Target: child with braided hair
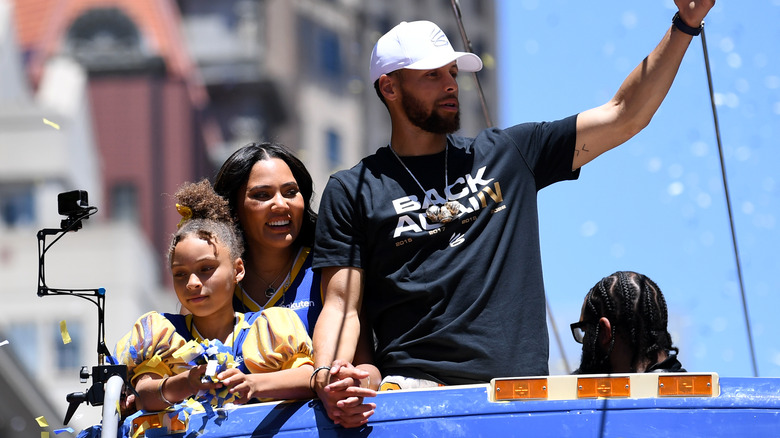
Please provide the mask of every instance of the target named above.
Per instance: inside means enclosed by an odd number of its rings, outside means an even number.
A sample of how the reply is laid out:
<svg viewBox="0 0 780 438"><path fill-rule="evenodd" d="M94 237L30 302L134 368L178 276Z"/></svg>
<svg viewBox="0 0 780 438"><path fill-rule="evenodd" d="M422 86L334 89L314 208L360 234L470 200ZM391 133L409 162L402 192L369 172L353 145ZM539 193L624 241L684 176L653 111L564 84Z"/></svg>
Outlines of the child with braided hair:
<svg viewBox="0 0 780 438"><path fill-rule="evenodd" d="M619 271L600 280L587 294L584 301L579 322L571 324L571 329L576 342L583 344L581 364L575 374L666 372L685 372L677 358L678 349L672 345L672 339L667 329L668 317L666 302L658 285L645 275L629 271Z"/></svg>
<svg viewBox="0 0 780 438"><path fill-rule="evenodd" d="M253 399L297 399L310 398L309 378L313 370L311 340L299 317L290 309L276 307L253 313L234 312L232 305L234 289L245 273L242 259L243 241L231 217L227 201L215 193L207 179L197 183L186 183L176 192L177 208L183 217L172 238L168 256L175 292L182 306L189 312L185 315L149 312L138 319L133 328L117 345L116 356L119 362L128 366L128 376L138 395L136 403L139 408L149 411L161 410L193 396L216 407L228 402L241 404ZM204 359L210 359L208 365L203 364ZM217 372L210 371L217 364Z"/></svg>

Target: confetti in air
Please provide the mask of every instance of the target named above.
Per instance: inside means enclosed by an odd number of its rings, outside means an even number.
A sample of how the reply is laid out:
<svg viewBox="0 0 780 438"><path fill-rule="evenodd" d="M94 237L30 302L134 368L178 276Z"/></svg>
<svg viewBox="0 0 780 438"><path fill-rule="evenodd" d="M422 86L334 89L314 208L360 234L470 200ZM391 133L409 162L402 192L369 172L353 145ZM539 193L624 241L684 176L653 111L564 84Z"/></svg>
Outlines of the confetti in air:
<svg viewBox="0 0 780 438"><path fill-rule="evenodd" d="M43 123L47 125L51 126L55 129L59 130L60 129L60 125L49 120L45 118L43 118Z"/></svg>
<svg viewBox="0 0 780 438"><path fill-rule="evenodd" d="M5 345L9 344L9 341L7 340L3 340L5 341L0 341L0 347Z"/></svg>
<svg viewBox="0 0 780 438"><path fill-rule="evenodd" d="M67 330L66 322L67 321L64 320L60 321L60 330L62 338L64 344L67 344L71 342L71 338Z"/></svg>
<svg viewBox="0 0 780 438"><path fill-rule="evenodd" d="M48 424L44 416L39 416L41 417L37 417L36 420L40 427L48 427Z"/></svg>

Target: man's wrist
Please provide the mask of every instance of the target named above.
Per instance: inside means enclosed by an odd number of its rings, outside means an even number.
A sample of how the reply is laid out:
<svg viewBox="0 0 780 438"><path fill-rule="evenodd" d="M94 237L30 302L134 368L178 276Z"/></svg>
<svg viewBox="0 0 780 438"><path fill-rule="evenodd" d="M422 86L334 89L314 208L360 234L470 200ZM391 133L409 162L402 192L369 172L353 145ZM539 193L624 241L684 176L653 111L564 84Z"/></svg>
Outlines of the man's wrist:
<svg viewBox="0 0 780 438"><path fill-rule="evenodd" d="M673 16L672 22L674 27L686 34L693 36L698 36L701 32L704 25L703 21L698 27L692 27L683 21L678 12Z"/></svg>
<svg viewBox="0 0 780 438"><path fill-rule="evenodd" d="M315 368L310 378L309 385L311 390L315 395L317 392L317 384L319 381L323 381L326 383L320 386L326 386L328 381L327 377L323 380L318 379L318 375L323 371L329 372L331 368L330 366L320 366Z"/></svg>

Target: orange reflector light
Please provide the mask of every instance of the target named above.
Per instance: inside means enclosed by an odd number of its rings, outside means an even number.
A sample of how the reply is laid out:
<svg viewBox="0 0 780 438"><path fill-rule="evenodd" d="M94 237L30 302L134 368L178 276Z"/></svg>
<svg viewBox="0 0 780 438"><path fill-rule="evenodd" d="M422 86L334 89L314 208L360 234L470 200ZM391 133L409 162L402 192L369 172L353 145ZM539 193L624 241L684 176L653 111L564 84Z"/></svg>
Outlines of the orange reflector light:
<svg viewBox="0 0 780 438"><path fill-rule="evenodd" d="M519 379L497 380L495 383L495 398L497 401L506 400L524 400L547 399L548 395L548 387L546 378L535 378L531 379Z"/></svg>
<svg viewBox="0 0 780 438"><path fill-rule="evenodd" d="M577 378L577 398L617 397L630 397L630 377L602 377L600 378Z"/></svg>
<svg viewBox="0 0 780 438"><path fill-rule="evenodd" d="M712 396L713 392L712 375L685 375L659 376L658 383L658 396Z"/></svg>
<svg viewBox="0 0 780 438"><path fill-rule="evenodd" d="M186 431L187 425L183 422L179 420L177 416L172 417L170 412L163 411L139 416L133 419L132 424L132 436L143 436L145 430L158 429L165 428L170 433Z"/></svg>

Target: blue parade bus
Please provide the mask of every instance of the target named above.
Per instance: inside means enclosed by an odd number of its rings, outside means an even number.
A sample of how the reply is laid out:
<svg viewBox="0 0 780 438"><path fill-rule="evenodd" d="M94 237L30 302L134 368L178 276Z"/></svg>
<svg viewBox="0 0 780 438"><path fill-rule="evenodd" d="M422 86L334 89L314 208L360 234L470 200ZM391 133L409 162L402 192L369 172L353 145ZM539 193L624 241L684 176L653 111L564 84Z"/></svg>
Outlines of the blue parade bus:
<svg viewBox="0 0 780 438"><path fill-rule="evenodd" d="M495 379L488 384L455 386L421 390L382 391L374 400L378 407L366 426L348 430L333 424L318 400L262 403L197 412L178 405L165 412L134 414L119 424L116 436L137 437L282 437L399 437L442 436L485 437L522 436L547 437L780 437L780 378L721 378L715 373L630 374L524 377ZM82 432L81 437L100 436L101 428L97 426Z"/></svg>

